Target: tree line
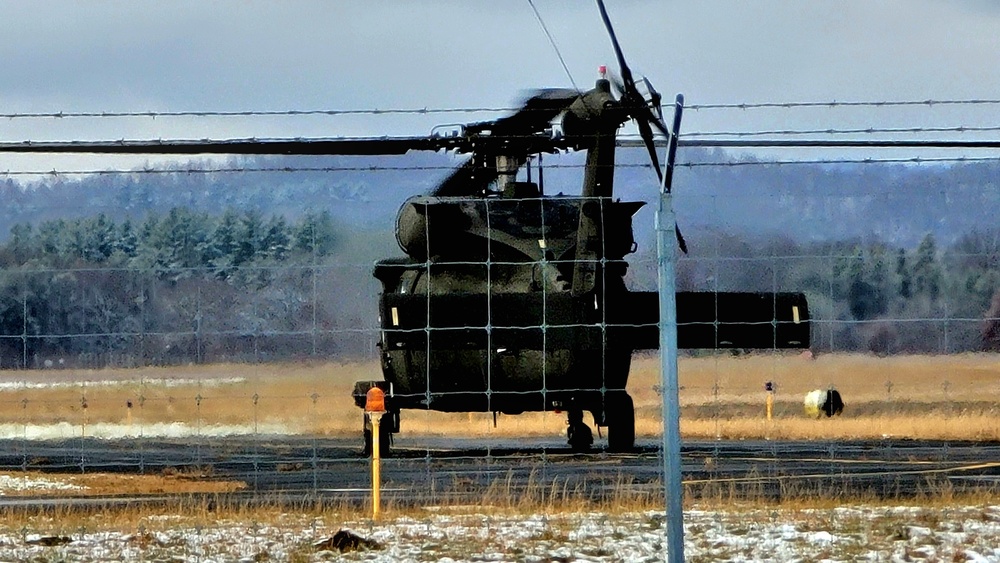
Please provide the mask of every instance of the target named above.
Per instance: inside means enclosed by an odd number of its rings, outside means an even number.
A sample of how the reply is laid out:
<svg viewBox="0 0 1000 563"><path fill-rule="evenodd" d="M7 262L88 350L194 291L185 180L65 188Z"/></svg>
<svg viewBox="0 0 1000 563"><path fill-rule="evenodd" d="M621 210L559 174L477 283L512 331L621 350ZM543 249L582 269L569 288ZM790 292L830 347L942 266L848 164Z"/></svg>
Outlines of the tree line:
<svg viewBox="0 0 1000 563"><path fill-rule="evenodd" d="M790 291L806 293L813 320L813 347L817 350L874 352L880 354L907 353L950 353L1000 349L1000 229L976 229L961 236L942 249L934 234L926 234L913 249L880 242L855 240L801 243L778 236L753 242L739 236L719 235L715 243L720 260L682 259L678 268L678 285L681 290L758 291Z"/></svg>
<svg viewBox="0 0 1000 563"><path fill-rule="evenodd" d="M371 262L383 256L369 233L354 235L338 227L328 212L309 212L292 221L278 214L267 217L258 212L228 210L216 216L177 206L161 214L149 213L141 221L104 215L16 224L0 247L0 367L44 367L49 362L91 367L226 361L262 361L310 357L370 355L377 322L375 303L378 287L371 276ZM807 295L813 319L813 347L821 351L865 351L883 354L1000 350L1000 229L973 230L943 248L929 233L913 249L876 241L855 240L801 243L787 238L715 233L690 235L700 254L682 258L678 266L678 289L700 291L801 291ZM632 284L655 283L655 260L638 259L631 269ZM342 247L353 236L363 256Z"/></svg>
<svg viewBox="0 0 1000 563"><path fill-rule="evenodd" d="M150 213L138 224L127 217L118 220L104 213L79 219L60 219L15 225L0 250L0 367L36 367L53 361L91 367L106 365L135 365L197 361L247 360L307 354L334 348L337 310L330 300L317 297L342 282L343 274L329 266L341 237L329 212L309 212L293 223L278 215L266 217L256 211L226 211L217 217L176 206L163 214Z"/></svg>
<svg viewBox="0 0 1000 563"><path fill-rule="evenodd" d="M330 212L306 213L297 223L291 224L281 215L273 215L266 219L256 210L238 212L230 209L218 217L192 211L185 207L175 207L162 215L151 213L140 224L134 224L128 217L118 222L103 212L93 217L44 221L36 227L29 223L13 225L7 242L0 249L0 264L5 269L29 266L54 268L88 266L101 268L112 267L154 271L159 278L176 281L196 274L228 279L237 267L269 262L280 263L290 260L321 259L334 251L337 236Z"/></svg>

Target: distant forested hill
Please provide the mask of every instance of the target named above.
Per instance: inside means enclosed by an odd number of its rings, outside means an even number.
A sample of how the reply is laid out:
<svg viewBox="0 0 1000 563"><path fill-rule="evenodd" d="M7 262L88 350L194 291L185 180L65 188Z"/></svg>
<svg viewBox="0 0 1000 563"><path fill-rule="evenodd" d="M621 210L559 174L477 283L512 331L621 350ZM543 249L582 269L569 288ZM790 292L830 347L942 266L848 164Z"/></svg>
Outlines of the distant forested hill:
<svg viewBox="0 0 1000 563"><path fill-rule="evenodd" d="M693 228L723 228L732 234L770 234L815 241L865 237L893 244L914 245L930 232L942 243L952 243L971 230L992 226L1000 200L1000 163L900 164L768 165L718 152L684 150L675 179L677 212L682 222ZM0 180L0 237L6 236L15 224L90 216L101 212L138 221L148 212L162 213L177 206L215 215L229 209L281 214L292 220L308 210L328 210L339 223L390 229L397 207L406 197L431 190L461 159L445 154L412 153L393 157L268 157L235 159L229 162L179 164L156 173L115 174L46 178L27 186L12 179ZM642 150L620 150L616 189L619 198L652 201L655 197L655 180ZM579 193L581 154L546 156L546 193ZM274 169L278 171L191 173L185 170L196 169ZM651 217L651 206L639 218ZM729 163L721 166L705 165L717 162Z"/></svg>
<svg viewBox="0 0 1000 563"><path fill-rule="evenodd" d="M178 164L160 171L48 177L28 184L6 178L0 186L0 367L37 366L52 358L89 366L372 354L377 319L375 301L379 287L370 274L373 261L398 254L392 229L397 208L409 196L430 191L461 160L447 154L414 154L397 157L309 158L251 158ZM677 217L691 249L678 268L680 288L705 291L805 291L814 316L814 348L839 350L944 352L1000 348L1000 322L983 320L1000 315L1000 228L994 215L1000 206L1000 165L993 162L941 164L768 164L719 152L685 151L675 179ZM653 202L657 187L643 151L619 152L616 197ZM655 287L652 205L646 205L634 218L638 252L632 256L629 282L638 289ZM581 154L545 156L544 186L547 195L579 193Z"/></svg>

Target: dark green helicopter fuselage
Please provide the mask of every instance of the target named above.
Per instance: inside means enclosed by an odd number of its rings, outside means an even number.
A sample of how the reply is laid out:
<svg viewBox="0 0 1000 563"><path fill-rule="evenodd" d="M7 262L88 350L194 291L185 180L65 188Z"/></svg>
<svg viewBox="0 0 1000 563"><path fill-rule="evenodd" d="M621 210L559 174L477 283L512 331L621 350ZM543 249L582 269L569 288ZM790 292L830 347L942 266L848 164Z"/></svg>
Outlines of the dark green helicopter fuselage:
<svg viewBox="0 0 1000 563"><path fill-rule="evenodd" d="M625 298L626 255L635 250L631 218L642 202L613 202L609 198L583 199L578 197L492 198L479 199L420 196L405 202L397 222L397 237L408 258L378 262L374 274L384 285L380 301L382 369L397 404L446 411L490 411L514 413L566 408L576 403L600 416L601 391L625 390L633 346L619 338L608 341L607 304ZM580 212L603 215L602 257L593 264L595 284L585 292L574 293L573 279L577 264Z"/></svg>

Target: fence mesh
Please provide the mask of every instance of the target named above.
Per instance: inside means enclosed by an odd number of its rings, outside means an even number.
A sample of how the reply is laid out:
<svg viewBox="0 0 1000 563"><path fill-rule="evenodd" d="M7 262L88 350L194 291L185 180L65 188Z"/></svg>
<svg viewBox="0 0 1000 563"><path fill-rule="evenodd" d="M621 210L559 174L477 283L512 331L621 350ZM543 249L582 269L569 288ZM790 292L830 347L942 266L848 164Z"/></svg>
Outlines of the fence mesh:
<svg viewBox="0 0 1000 563"><path fill-rule="evenodd" d="M52 496L57 506L84 506L128 491L138 503L159 492L184 492L186 535L172 535L148 512L121 537L96 539L108 525L82 516L79 529L27 521L6 545L23 555L41 547L28 540L64 537L110 542L121 556L144 557L173 549L192 557L216 557L232 529L209 516L221 502L250 514L237 549L242 557L273 551L275 529L299 538L283 554L317 549L341 508L365 506L369 481L362 410L355 405L355 382L383 381L383 368L397 377L390 398L404 405L384 468L385 498L399 509L476 503L522 507L556 520L562 507L656 508L661 498L659 360L653 347L634 343L658 322L649 302L620 299L657 290L652 208L627 202L655 200L656 190L641 149L620 149L613 200L579 198L580 156L550 155L517 178L543 188L545 196L474 199L439 207L414 199L410 210L427 217L413 233L396 233L396 209L438 183L455 163L450 156L254 159L174 165L177 169L35 175L12 172L3 180L0 255L0 460L6 495ZM912 497L923 492L992 485L1000 427L996 415L1000 237L996 224L998 161L980 155L883 162L854 157L781 164L768 157L691 148L682 151L675 182L676 215L690 251L678 260L678 291L720 296L737 291L770 296L801 292L808 301L811 344L802 350L780 346L685 349L680 360L684 476L689 500L840 495ZM617 453L606 432L623 389L634 403L636 448ZM567 416L584 410L581 424L595 436L590 449L567 445ZM585 239L578 232L581 210L592 202L608 228ZM825 401L835 389L845 403L842 414L829 417L804 403L812 391ZM483 512L468 527L505 529L504 517ZM778 312L758 327L778 341ZM593 299L593 310L567 309L581 293ZM372 521L356 517L355 529L383 534Z"/></svg>

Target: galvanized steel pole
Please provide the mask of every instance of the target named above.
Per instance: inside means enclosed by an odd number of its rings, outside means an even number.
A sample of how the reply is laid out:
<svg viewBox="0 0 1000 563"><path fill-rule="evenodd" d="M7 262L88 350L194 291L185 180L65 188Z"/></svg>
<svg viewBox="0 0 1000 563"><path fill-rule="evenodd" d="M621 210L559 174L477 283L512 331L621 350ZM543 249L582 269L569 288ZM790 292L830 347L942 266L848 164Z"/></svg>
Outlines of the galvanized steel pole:
<svg viewBox="0 0 1000 563"><path fill-rule="evenodd" d="M671 185L679 131L683 108L683 96L679 93L676 97L674 119L668 146L665 171L663 175L656 221L658 262L659 318L663 428L663 468L666 510L667 562L680 563L684 561L683 518L679 416L679 393L677 359L677 331L675 266L677 242L676 221L672 205Z"/></svg>

